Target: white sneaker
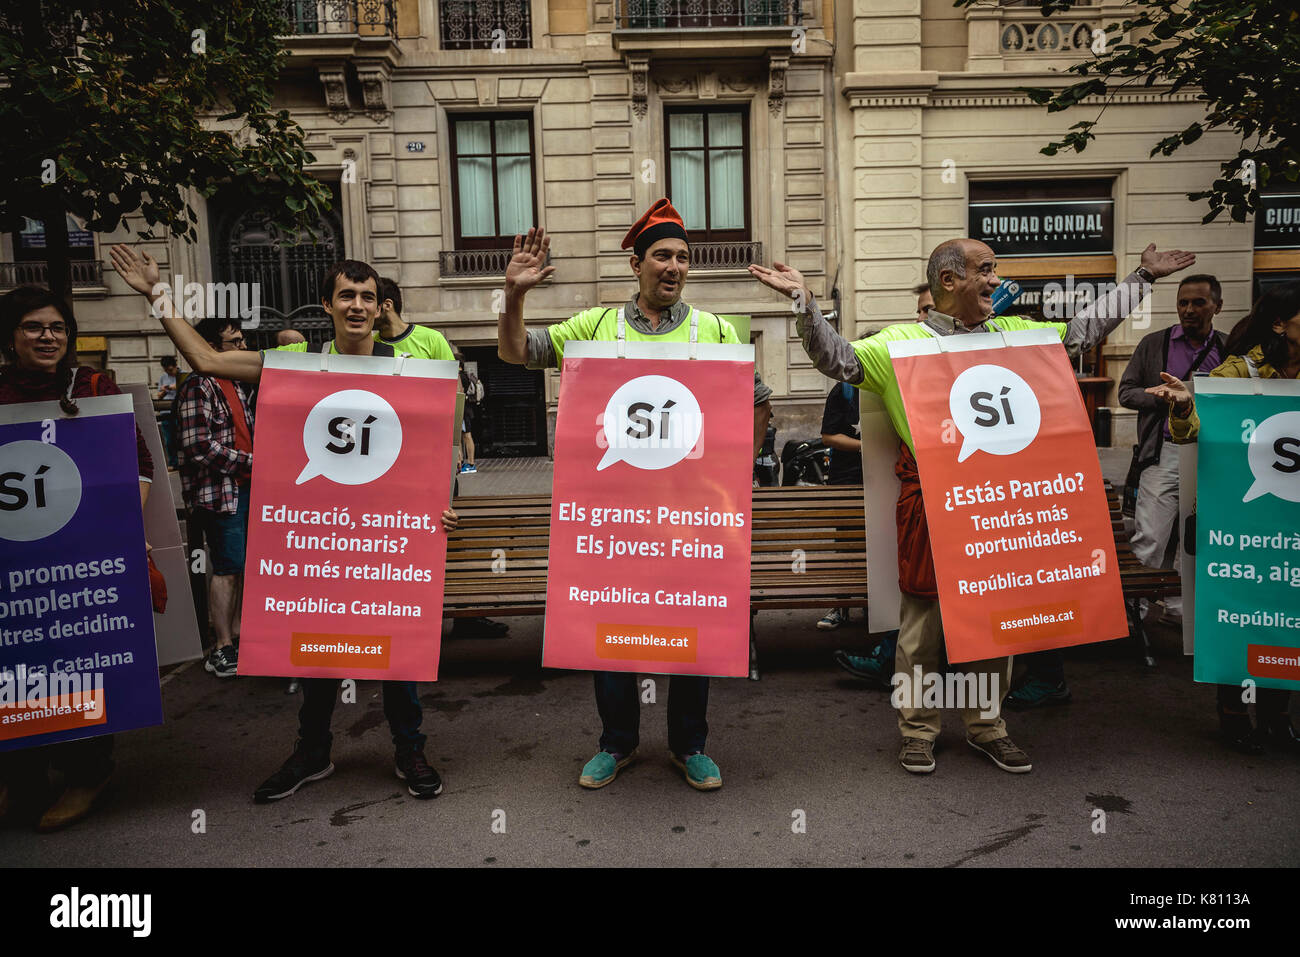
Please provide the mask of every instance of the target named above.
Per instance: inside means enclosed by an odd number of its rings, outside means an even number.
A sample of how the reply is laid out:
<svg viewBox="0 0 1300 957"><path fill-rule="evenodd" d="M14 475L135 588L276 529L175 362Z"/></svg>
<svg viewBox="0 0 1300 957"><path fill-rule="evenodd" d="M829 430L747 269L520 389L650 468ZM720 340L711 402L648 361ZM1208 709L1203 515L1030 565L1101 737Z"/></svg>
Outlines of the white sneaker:
<svg viewBox="0 0 1300 957"><path fill-rule="evenodd" d="M848 619L845 609L837 608L833 608L817 622L816 626L819 630L823 630L827 631L834 630L847 623Z"/></svg>

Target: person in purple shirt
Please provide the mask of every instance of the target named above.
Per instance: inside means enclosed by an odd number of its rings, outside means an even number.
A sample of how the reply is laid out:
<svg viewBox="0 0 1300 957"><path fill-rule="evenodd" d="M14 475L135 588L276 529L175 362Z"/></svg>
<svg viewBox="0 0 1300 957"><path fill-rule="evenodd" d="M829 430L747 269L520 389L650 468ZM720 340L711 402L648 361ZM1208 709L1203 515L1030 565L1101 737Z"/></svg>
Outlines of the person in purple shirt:
<svg viewBox="0 0 1300 957"><path fill-rule="evenodd" d="M1208 373L1226 358L1224 335L1213 328L1214 319L1222 309L1221 283L1211 274L1193 274L1181 280L1176 299L1179 324L1149 334L1140 341L1120 381L1118 392L1120 404L1138 412L1138 435L1137 466L1140 472L1134 518L1137 525L1131 542L1135 556L1145 565L1152 568L1173 568L1178 549L1179 481L1179 459L1177 447L1170 441L1166 404L1144 391L1161 383L1162 370L1186 382L1197 372ZM1181 600L1176 597L1165 601L1167 619L1181 621Z"/></svg>

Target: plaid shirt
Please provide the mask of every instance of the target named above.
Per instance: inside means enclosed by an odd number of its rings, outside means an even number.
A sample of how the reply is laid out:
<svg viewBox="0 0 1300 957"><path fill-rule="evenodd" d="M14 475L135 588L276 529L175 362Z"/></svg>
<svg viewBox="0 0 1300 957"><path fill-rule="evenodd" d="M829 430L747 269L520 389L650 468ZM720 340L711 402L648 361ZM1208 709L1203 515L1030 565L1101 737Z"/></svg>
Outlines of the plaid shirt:
<svg viewBox="0 0 1300 957"><path fill-rule="evenodd" d="M189 509L202 508L219 513L234 513L237 506L237 487L251 480L252 454L235 449L235 430L231 414L221 390L210 376L193 374L183 384L178 404L178 457L184 501ZM250 434L253 428L254 413L250 403L252 387L238 381L235 385L242 400Z"/></svg>

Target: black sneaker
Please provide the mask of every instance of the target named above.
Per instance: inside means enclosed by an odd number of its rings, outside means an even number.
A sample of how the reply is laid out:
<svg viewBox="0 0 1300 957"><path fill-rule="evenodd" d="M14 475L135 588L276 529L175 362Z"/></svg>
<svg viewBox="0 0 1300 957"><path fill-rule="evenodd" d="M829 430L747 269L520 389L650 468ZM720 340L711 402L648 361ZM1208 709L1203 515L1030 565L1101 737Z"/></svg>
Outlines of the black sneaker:
<svg viewBox="0 0 1300 957"><path fill-rule="evenodd" d="M1284 713L1271 719L1265 719L1262 724L1260 737L1268 739L1279 749L1300 755L1300 735L1291 722L1289 715Z"/></svg>
<svg viewBox="0 0 1300 957"><path fill-rule="evenodd" d="M320 780L332 774L335 768L330 759L328 750L304 748L300 740L291 756L280 769L254 791L254 803L269 803L289 796L305 783Z"/></svg>
<svg viewBox="0 0 1300 957"><path fill-rule="evenodd" d="M423 799L436 797L443 791L443 785L438 772L429 766L422 750L412 750L396 754L396 774L398 778L407 782L408 791L412 796Z"/></svg>
<svg viewBox="0 0 1300 957"><path fill-rule="evenodd" d="M205 661L204 669L220 678L236 677L237 673L238 655L236 648L232 645L226 645L214 650Z"/></svg>
<svg viewBox="0 0 1300 957"><path fill-rule="evenodd" d="M1225 745L1238 752L1249 755L1259 755L1265 751L1259 735L1255 731L1247 714L1227 713L1220 708L1220 733Z"/></svg>

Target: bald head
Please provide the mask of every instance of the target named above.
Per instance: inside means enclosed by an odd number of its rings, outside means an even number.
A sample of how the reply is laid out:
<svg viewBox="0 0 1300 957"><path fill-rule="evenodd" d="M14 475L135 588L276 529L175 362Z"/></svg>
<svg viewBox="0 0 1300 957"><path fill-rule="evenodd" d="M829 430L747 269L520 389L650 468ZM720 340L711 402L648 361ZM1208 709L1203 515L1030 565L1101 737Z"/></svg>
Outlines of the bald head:
<svg viewBox="0 0 1300 957"><path fill-rule="evenodd" d="M992 313L992 292L1000 282L996 274L996 260L992 249L983 242L967 238L944 241L931 254L927 264L927 278L936 309L953 317L967 326L979 325Z"/></svg>
<svg viewBox="0 0 1300 957"><path fill-rule="evenodd" d="M287 345L297 343L306 342L305 337L298 331L291 329L283 329L277 332L276 339L277 345Z"/></svg>

